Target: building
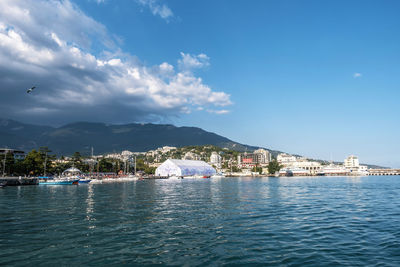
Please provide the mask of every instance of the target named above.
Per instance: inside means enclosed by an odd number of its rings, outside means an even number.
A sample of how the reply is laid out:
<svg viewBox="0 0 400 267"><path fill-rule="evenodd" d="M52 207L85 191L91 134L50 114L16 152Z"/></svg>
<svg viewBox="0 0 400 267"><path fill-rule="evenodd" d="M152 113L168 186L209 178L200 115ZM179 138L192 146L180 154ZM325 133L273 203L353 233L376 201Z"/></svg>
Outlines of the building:
<svg viewBox="0 0 400 267"><path fill-rule="evenodd" d="M238 163L238 167L242 168L246 168L253 167L257 164L257 158L254 154L244 152L246 153L239 154L237 159Z"/></svg>
<svg viewBox="0 0 400 267"><path fill-rule="evenodd" d="M282 153L277 156L277 161L282 164L285 164L295 162L297 161L297 157L295 156L284 153Z"/></svg>
<svg viewBox="0 0 400 267"><path fill-rule="evenodd" d="M344 160L344 164L345 168L350 169L357 169L358 171L359 166L360 166L358 157L353 155L352 155L348 157Z"/></svg>
<svg viewBox="0 0 400 267"><path fill-rule="evenodd" d="M342 176L347 175L349 171L344 167L341 165L329 164L331 165L325 166L324 166L320 172L320 174L328 176Z"/></svg>
<svg viewBox="0 0 400 267"><path fill-rule="evenodd" d="M191 160L186 160L168 159L157 168L155 172L155 176L193 176L197 175L202 176L210 176L215 174L216 170L211 166L207 163L203 161Z"/></svg>
<svg viewBox="0 0 400 267"><path fill-rule="evenodd" d="M303 160L303 161L292 162L289 164L285 164L288 166L294 168L299 168L305 170L309 172L309 174L313 175L322 170L322 166L319 162L311 161L307 161Z"/></svg>
<svg viewBox="0 0 400 267"><path fill-rule="evenodd" d="M256 157L256 161L260 164L262 165L264 164L268 164L271 160L271 155L269 151L260 148L260 149L254 151L253 153L254 153Z"/></svg>
<svg viewBox="0 0 400 267"><path fill-rule="evenodd" d="M125 150L121 152L121 156L122 160L126 161L127 160L128 160L133 157L134 153L130 151L126 150Z"/></svg>
<svg viewBox="0 0 400 267"><path fill-rule="evenodd" d="M13 155L14 159L18 160L22 160L25 159L25 152L21 150L12 149L4 148L0 148L0 157L4 158L5 153L6 154L10 154Z"/></svg>
<svg viewBox="0 0 400 267"><path fill-rule="evenodd" d="M173 150L175 150L178 148L169 146L165 146L161 148L156 149L159 151L163 154L167 153Z"/></svg>
<svg viewBox="0 0 400 267"><path fill-rule="evenodd" d="M211 156L210 157L210 163L218 168L221 168L222 162L222 157L216 152L212 152Z"/></svg>
<svg viewBox="0 0 400 267"><path fill-rule="evenodd" d="M190 152L186 152L184 156L183 155L182 160L201 160L201 158L198 154L188 151Z"/></svg>
<svg viewBox="0 0 400 267"><path fill-rule="evenodd" d="M238 155L238 166L246 168L247 167L253 167L257 165L262 166L263 166L267 165L270 161L270 154L267 150L263 149L260 149L256 150L252 153L248 153L246 152Z"/></svg>

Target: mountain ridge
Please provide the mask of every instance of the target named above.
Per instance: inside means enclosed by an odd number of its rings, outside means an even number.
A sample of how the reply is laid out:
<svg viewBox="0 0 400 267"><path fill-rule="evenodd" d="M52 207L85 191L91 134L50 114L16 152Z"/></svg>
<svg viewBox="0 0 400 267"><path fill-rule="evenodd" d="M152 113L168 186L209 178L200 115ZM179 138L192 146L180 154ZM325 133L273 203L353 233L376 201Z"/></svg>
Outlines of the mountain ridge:
<svg viewBox="0 0 400 267"><path fill-rule="evenodd" d="M0 146L5 146L28 151L32 149L36 149L42 146L48 146L56 155L70 155L77 151L87 155L93 146L96 154L118 152L124 150L128 150L136 152L142 152L154 149L163 146L174 146L179 147L191 145L214 145L239 151L252 151L261 147L242 144L215 133L206 131L198 127L182 126L178 127L171 124L138 123L118 124L108 124L104 123L79 121L70 123L57 127L30 124L8 119L0 119ZM265 148L275 155L280 152L272 150Z"/></svg>

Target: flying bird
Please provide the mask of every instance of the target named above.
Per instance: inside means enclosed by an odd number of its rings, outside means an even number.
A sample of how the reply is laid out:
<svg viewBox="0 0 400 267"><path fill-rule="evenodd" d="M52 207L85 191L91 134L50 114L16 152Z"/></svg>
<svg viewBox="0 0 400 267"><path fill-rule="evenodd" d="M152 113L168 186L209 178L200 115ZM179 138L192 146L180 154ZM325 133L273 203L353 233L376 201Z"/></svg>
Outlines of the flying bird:
<svg viewBox="0 0 400 267"><path fill-rule="evenodd" d="M28 94L32 92L36 87L37 86L32 86L34 87L29 88L27 91Z"/></svg>

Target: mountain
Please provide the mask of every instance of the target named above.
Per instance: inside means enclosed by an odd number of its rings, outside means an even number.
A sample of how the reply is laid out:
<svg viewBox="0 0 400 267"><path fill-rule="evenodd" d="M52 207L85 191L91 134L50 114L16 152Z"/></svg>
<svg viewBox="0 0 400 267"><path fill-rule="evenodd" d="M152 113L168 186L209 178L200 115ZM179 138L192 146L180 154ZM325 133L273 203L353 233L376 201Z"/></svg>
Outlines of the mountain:
<svg viewBox="0 0 400 267"><path fill-rule="evenodd" d="M12 120L0 119L0 147L9 147L28 151L39 148L41 146L46 146L58 155L70 155L77 151L87 155L91 152L91 147L94 147L96 154L100 154L125 150L140 152L151 150L163 146L174 146L179 147L191 145L214 145L239 151L250 151L259 148L238 143L227 138L204 130L196 127L178 127L167 124L139 124L135 123L120 125L111 125L102 123L80 122L68 124L60 127L54 127L26 124ZM277 151L270 151L275 155L279 152Z"/></svg>

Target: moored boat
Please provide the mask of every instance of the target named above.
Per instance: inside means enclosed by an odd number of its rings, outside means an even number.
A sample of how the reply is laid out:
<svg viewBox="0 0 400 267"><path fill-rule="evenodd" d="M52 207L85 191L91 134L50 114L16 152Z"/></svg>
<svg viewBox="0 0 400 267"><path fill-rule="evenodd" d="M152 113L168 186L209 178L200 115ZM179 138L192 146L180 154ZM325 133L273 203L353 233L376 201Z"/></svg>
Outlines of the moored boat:
<svg viewBox="0 0 400 267"><path fill-rule="evenodd" d="M91 179L84 177L82 177L82 172L78 169L74 167L71 167L63 172L61 178L66 178L70 180L73 179L77 179L79 184L87 184L91 182Z"/></svg>
<svg viewBox="0 0 400 267"><path fill-rule="evenodd" d="M211 176L210 178L223 178L227 177L223 174L225 173L219 172L221 173L217 173Z"/></svg>
<svg viewBox="0 0 400 267"><path fill-rule="evenodd" d="M39 185L77 185L79 183L79 179L44 179L39 181Z"/></svg>

